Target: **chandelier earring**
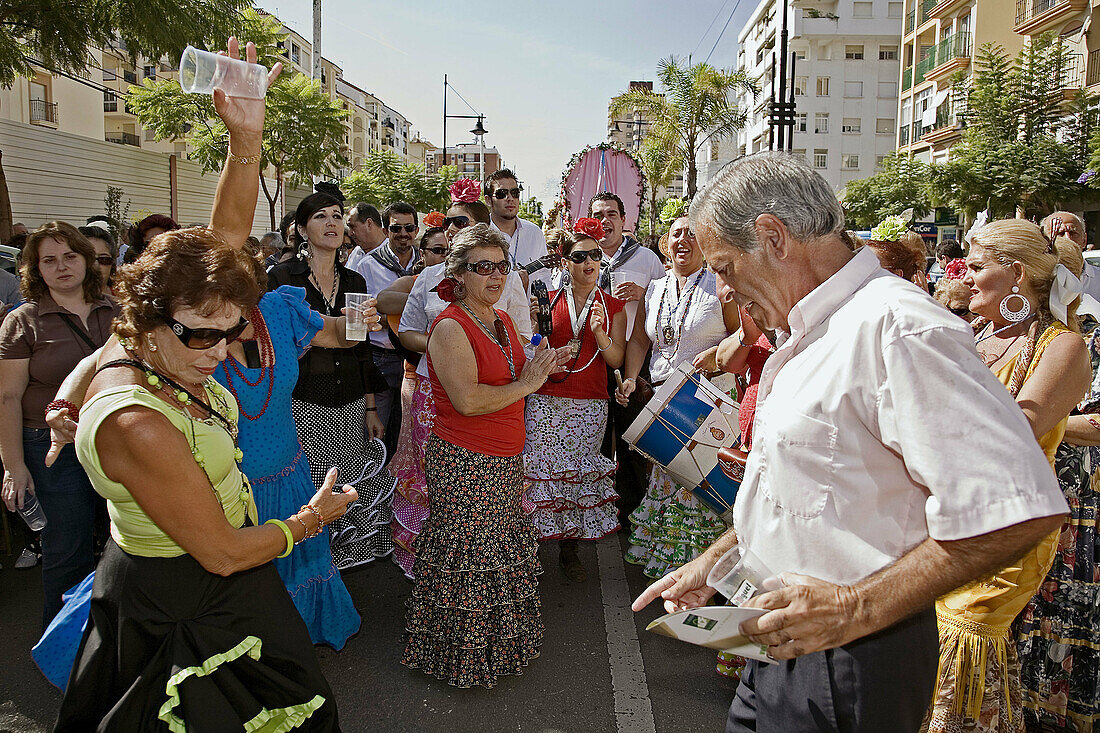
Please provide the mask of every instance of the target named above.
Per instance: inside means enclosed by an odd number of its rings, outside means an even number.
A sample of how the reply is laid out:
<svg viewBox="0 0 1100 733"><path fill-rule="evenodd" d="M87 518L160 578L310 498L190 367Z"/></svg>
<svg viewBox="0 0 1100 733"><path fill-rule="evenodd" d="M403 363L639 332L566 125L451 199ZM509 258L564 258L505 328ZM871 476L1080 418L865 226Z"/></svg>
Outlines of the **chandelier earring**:
<svg viewBox="0 0 1100 733"><path fill-rule="evenodd" d="M1019 323L1028 319L1031 315L1031 305L1027 298L1019 294L1019 286L1013 286L1012 292L1004 297L1000 303L999 308L1001 316L1009 323ZM1014 305L1019 307L1014 309Z"/></svg>

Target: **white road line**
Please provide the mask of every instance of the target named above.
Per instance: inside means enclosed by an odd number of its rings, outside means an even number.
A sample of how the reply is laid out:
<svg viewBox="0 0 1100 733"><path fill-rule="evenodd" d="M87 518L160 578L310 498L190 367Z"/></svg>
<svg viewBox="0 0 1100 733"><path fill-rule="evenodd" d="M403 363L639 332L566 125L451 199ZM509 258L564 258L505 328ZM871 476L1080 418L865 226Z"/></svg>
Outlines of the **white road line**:
<svg viewBox="0 0 1100 733"><path fill-rule="evenodd" d="M631 601L618 535L613 535L596 542L602 600L613 690L617 729L619 733L655 733L656 729L643 661L633 616L630 606Z"/></svg>

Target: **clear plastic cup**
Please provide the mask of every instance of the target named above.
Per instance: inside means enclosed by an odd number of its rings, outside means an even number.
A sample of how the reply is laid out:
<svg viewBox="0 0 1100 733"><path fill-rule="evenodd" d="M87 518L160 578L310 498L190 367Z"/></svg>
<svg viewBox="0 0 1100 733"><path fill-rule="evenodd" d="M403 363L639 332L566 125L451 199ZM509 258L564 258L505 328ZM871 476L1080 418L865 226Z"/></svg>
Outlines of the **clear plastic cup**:
<svg viewBox="0 0 1100 733"><path fill-rule="evenodd" d="M753 596L766 591L777 589L783 585L776 575L752 552L738 545L725 553L712 568L707 579L707 585L714 588L728 599L731 605L740 606Z"/></svg>
<svg viewBox="0 0 1100 733"><path fill-rule="evenodd" d="M619 286L627 283L634 284L629 273L621 271L612 271L610 275L611 295L618 297L615 292Z"/></svg>
<svg viewBox="0 0 1100 733"><path fill-rule="evenodd" d="M46 525L47 521L42 507L34 493L27 491L24 495L23 507L19 511L25 522L32 531L41 531Z"/></svg>
<svg viewBox="0 0 1100 733"><path fill-rule="evenodd" d="M215 88L221 89L227 96L257 99L263 99L266 95L268 76L268 71L265 67L188 46L183 52L180 63L179 78L182 90L189 93L212 95Z"/></svg>
<svg viewBox="0 0 1100 733"><path fill-rule="evenodd" d="M375 295L368 293L346 293L346 315L345 336L347 340L363 341L367 339L369 334L369 325L363 312L369 305Z"/></svg>

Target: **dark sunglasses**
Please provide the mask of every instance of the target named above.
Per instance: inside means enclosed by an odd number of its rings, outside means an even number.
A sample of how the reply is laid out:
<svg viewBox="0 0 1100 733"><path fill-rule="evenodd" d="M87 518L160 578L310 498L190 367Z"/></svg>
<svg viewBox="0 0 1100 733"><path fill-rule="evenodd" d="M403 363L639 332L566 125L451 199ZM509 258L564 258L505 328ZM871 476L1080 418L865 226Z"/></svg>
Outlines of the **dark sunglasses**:
<svg viewBox="0 0 1100 733"><path fill-rule="evenodd" d="M237 340L250 323L243 316L237 325L227 330L204 328L192 329L166 315L164 319L170 329L187 348L195 350L204 350L214 347L224 339L227 346Z"/></svg>
<svg viewBox="0 0 1100 733"><path fill-rule="evenodd" d="M959 317L964 318L969 315L970 311L969 307L962 307L960 308L950 308L949 310L954 314Z"/></svg>
<svg viewBox="0 0 1100 733"><path fill-rule="evenodd" d="M494 191L493 195L496 199L501 200L505 199L510 195L514 198L519 199L522 191L522 187L508 189L504 188L498 189Z"/></svg>
<svg viewBox="0 0 1100 733"><path fill-rule="evenodd" d="M477 273L479 275L486 276L491 275L495 268L500 274L505 275L511 270L511 263L507 260L503 260L498 262L494 262L487 260L483 260L475 263L466 263L463 268L468 271Z"/></svg>
<svg viewBox="0 0 1100 733"><path fill-rule="evenodd" d="M112 266L115 261L111 256L107 255L100 255L95 257L95 260L98 265L105 266Z"/></svg>
<svg viewBox="0 0 1100 733"><path fill-rule="evenodd" d="M430 252L436 255L441 257L447 255L447 248L443 247L430 247L421 249L424 252Z"/></svg>
<svg viewBox="0 0 1100 733"><path fill-rule="evenodd" d="M462 215L451 217L446 217L443 221L442 227L445 229L453 225L457 228L460 229L464 228L470 224L470 220L468 216Z"/></svg>
<svg viewBox="0 0 1100 733"><path fill-rule="evenodd" d="M407 224L403 225L399 224L392 224L387 227L391 233L400 233L403 229L405 233L413 233L417 231L418 227L416 224Z"/></svg>
<svg viewBox="0 0 1100 733"><path fill-rule="evenodd" d="M582 264L588 257L594 262L599 262L602 258L602 250L598 249L592 249L594 250L582 251L574 251L565 256L565 258L576 264Z"/></svg>

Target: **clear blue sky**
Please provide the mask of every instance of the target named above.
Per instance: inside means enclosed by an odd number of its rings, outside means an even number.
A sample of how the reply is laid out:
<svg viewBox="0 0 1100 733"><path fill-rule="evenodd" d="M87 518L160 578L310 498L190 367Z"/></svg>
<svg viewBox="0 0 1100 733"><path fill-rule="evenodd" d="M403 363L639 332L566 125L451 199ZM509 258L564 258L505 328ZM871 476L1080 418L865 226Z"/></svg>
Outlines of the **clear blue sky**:
<svg viewBox="0 0 1100 733"><path fill-rule="evenodd" d="M342 67L347 80L373 93L407 117L414 129L437 146L441 145L443 75L486 119L486 144L497 146L506 163L514 167L528 189L548 206L556 196L563 169L573 152L606 139L607 102L632 80L654 80L657 60L670 54L705 59L731 12L738 6L710 61L716 66L731 67L736 61L736 35L758 0L607 0L597 3L574 0L519 0L479 3L436 0L323 0L322 54ZM307 38L312 38L311 0L260 0L260 5ZM472 140L467 119L448 122L448 144ZM471 113L454 93L448 97L448 113Z"/></svg>

